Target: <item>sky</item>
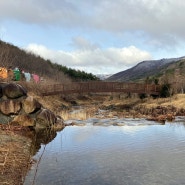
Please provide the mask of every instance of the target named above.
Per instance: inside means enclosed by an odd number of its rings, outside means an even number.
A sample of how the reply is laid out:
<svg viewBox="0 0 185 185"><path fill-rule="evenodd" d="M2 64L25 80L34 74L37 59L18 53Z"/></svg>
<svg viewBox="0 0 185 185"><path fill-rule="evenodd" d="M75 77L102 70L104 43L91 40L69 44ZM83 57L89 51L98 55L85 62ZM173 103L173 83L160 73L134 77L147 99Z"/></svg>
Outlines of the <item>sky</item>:
<svg viewBox="0 0 185 185"><path fill-rule="evenodd" d="M125 70L134 66L138 63L145 60L155 60L165 58L170 58L181 57L185 55L185 1L181 0L0 0L0 39L40 56L53 62L64 65L68 67L85 71L89 73L98 74L113 74Z"/></svg>

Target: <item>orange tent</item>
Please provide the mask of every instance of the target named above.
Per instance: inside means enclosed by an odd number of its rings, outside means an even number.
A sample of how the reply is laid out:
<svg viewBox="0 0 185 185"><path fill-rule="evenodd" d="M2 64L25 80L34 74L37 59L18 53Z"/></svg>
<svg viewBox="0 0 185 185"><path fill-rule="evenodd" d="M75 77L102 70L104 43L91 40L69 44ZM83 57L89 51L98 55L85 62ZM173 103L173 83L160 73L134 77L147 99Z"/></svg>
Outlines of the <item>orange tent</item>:
<svg viewBox="0 0 185 185"><path fill-rule="evenodd" d="M0 67L0 78L5 79L7 79L8 75L8 72L6 68Z"/></svg>

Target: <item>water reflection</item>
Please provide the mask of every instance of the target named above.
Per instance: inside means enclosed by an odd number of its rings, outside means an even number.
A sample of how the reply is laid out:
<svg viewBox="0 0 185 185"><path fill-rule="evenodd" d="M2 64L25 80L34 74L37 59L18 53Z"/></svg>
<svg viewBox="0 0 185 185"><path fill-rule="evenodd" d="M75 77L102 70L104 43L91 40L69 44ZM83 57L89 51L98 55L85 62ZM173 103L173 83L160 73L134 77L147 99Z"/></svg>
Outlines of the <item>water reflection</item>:
<svg viewBox="0 0 185 185"><path fill-rule="evenodd" d="M41 145L45 145L49 143L57 136L57 132L55 130L51 129L47 128L49 129L42 129L34 131L33 145L34 151L33 149L34 153L38 152L41 147Z"/></svg>
<svg viewBox="0 0 185 185"><path fill-rule="evenodd" d="M32 157L40 151L42 151L41 157L37 159L33 158L31 161L32 165L36 164L36 169L40 163L40 162L42 158L43 153L44 155L46 145L50 143L57 135L57 131L53 129L49 128L45 129L31 130L30 129L29 138L30 136L32 140L32 144L30 150L30 154ZM33 179L32 183L29 183L34 185L35 178L37 174L37 168L36 170Z"/></svg>
<svg viewBox="0 0 185 185"><path fill-rule="evenodd" d="M126 126L110 126L106 127L100 126L94 126L91 124L81 127L74 126L66 127L63 131L53 135L54 140L50 141L51 140L42 140L42 134L38 133L39 143L44 143L34 157L38 161L42 155L39 165L34 165L26 178L25 185L29 185L35 177L35 185L43 184L48 185L54 184L57 185L72 185L76 184L87 185L115 184L142 185L154 185L158 184L162 185L177 184L184 184L185 180L184 174L185 168L185 129L184 118L178 118L172 123L167 122L165 125L151 124L145 120L143 120L138 124L139 120L136 121L127 119L125 122Z"/></svg>
<svg viewBox="0 0 185 185"><path fill-rule="evenodd" d="M57 133L55 130L51 129L33 130L28 128L20 129L20 127L13 126L9 125L3 125L3 126L0 131L0 184L22 184L21 182L24 178L27 172L30 168L30 161L32 164L33 160L30 160L32 157L34 155L39 151L42 145L45 145L49 143L56 137Z"/></svg>
<svg viewBox="0 0 185 185"><path fill-rule="evenodd" d="M61 113L62 118L65 120L70 120L72 119L77 120L75 119L81 120L85 120L89 118L93 115L93 113L92 108L90 111L87 107L87 109L83 107L83 108L79 106L73 106L72 110L68 111L70 110L63 110Z"/></svg>

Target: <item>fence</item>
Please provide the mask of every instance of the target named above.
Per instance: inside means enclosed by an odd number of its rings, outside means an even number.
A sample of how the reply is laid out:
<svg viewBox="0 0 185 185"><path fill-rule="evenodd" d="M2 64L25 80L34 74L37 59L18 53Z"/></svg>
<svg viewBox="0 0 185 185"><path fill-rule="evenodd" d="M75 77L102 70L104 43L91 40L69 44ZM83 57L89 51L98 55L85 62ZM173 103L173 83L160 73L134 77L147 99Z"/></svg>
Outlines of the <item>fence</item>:
<svg viewBox="0 0 185 185"><path fill-rule="evenodd" d="M158 95L160 90L160 86L159 85L151 84L132 83L116 82L101 82L97 81L99 82L75 82L68 84L59 84L45 85L41 87L41 95L45 96L50 95L54 95L62 93L64 94L81 93L88 93L95 92L93 93L114 92L135 93L141 94L143 93L147 94Z"/></svg>

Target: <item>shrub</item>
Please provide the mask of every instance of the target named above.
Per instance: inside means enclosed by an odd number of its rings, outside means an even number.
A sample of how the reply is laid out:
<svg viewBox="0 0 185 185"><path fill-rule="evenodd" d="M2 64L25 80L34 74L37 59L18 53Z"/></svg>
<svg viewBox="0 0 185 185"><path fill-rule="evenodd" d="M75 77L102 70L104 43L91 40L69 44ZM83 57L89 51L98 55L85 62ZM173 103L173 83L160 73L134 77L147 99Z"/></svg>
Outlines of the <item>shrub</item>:
<svg viewBox="0 0 185 185"><path fill-rule="evenodd" d="M160 97L165 98L170 97L171 93L170 94L171 89L170 84L166 83L168 84L163 84L160 91Z"/></svg>
<svg viewBox="0 0 185 185"><path fill-rule="evenodd" d="M148 96L144 93L140 94L139 93L139 98L142 99L146 98Z"/></svg>

